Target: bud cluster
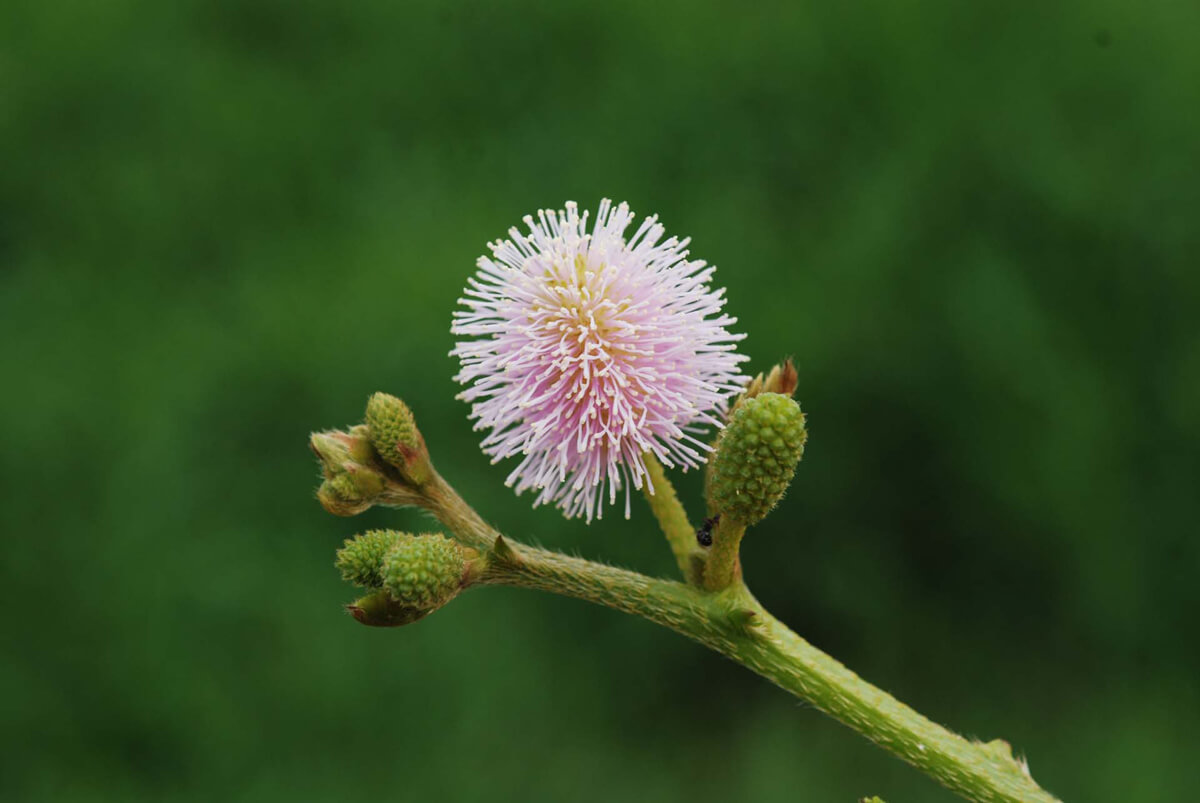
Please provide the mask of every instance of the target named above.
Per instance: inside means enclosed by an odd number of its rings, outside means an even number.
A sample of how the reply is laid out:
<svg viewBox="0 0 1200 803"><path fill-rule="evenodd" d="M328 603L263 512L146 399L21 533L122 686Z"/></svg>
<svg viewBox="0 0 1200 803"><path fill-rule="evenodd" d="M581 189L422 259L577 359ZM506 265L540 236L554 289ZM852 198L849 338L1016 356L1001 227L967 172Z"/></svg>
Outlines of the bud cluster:
<svg viewBox="0 0 1200 803"><path fill-rule="evenodd" d="M317 492L317 498L326 510L336 515L354 516L381 502L395 504L395 491L402 489L415 493L430 480L433 470L424 441L410 409L402 400L384 393L376 393L369 399L364 422L345 431L317 432L310 437L310 446L321 462L324 480Z"/></svg>
<svg viewBox="0 0 1200 803"><path fill-rule="evenodd" d="M348 607L358 621L368 625L391 626L410 623L441 607L455 597L483 568L483 560L477 552L439 534L413 534L384 530L366 532L347 541L337 554L336 565L344 579L373 591Z"/></svg>
<svg viewBox="0 0 1200 803"><path fill-rule="evenodd" d="M367 427L359 425L346 432L338 431L314 433L310 438L310 446L321 462L324 480L317 492L318 499L326 510L336 515L353 516L369 508L386 488L386 480L373 459L373 451L368 439Z"/></svg>
<svg viewBox="0 0 1200 803"><path fill-rule="evenodd" d="M368 435L371 445L386 462L397 469L406 481L415 486L422 486L429 478L432 471L426 446L410 409L401 399L386 393L375 393L370 398L367 405L365 418Z"/></svg>

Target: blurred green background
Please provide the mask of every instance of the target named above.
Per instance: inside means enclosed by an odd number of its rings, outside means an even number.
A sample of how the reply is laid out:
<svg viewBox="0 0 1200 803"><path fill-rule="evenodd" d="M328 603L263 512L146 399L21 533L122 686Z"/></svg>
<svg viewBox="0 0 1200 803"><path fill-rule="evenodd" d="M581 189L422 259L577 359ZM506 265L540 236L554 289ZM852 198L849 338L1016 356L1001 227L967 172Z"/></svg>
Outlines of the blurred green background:
<svg viewBox="0 0 1200 803"><path fill-rule="evenodd" d="M694 254L716 264L756 372L793 353L812 435L789 499L745 544L746 575L762 600L803 635L927 715L973 737L1010 739L1042 784L1068 801L1184 800L1194 793L1200 672L1197 479L1200 474L1200 5L1188 2L922 3L493 3L78 0L6 4L0 15L0 328L3 335L3 510L0 798L11 800L849 801L874 793L893 803L952 799L931 781L732 663L644 622L570 600L511 589L473 591L414 628L380 632L355 625L339 607L354 596L330 565L341 539L367 526L423 527L416 513L382 511L342 521L320 511L307 432L357 422L368 392L387 389L412 403L443 473L500 528L556 547L665 575L674 567L644 508L588 527L513 497L480 452L451 378L449 315L483 246L535 208L614 197L694 238ZM680 483L698 514L696 474Z"/></svg>

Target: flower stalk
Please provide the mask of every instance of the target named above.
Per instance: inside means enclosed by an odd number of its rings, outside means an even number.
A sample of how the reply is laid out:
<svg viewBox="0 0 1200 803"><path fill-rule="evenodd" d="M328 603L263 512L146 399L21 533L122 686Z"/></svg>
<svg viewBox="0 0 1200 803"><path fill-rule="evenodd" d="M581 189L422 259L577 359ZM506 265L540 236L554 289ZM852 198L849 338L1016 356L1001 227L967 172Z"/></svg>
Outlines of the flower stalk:
<svg viewBox="0 0 1200 803"><path fill-rule="evenodd" d="M662 465L652 453L645 453L644 459L649 481L643 487L645 497L675 557L682 576L695 584L702 581L704 557L697 544L695 531Z"/></svg>
<svg viewBox="0 0 1200 803"><path fill-rule="evenodd" d="M746 530L746 525L732 516L725 515L718 520L713 535L713 543L708 555L703 574L703 586L710 591L720 591L741 580L740 551L741 542Z"/></svg>
<svg viewBox="0 0 1200 803"><path fill-rule="evenodd" d="M983 803L1053 803L1056 799L1039 787L1022 764L1002 744L973 742L943 728L861 678L787 628L739 586L734 593L710 593L681 582L649 578L641 574L504 540L514 558L491 561L480 583L527 587L582 599L654 621L698 642L743 665L848 726L966 798Z"/></svg>

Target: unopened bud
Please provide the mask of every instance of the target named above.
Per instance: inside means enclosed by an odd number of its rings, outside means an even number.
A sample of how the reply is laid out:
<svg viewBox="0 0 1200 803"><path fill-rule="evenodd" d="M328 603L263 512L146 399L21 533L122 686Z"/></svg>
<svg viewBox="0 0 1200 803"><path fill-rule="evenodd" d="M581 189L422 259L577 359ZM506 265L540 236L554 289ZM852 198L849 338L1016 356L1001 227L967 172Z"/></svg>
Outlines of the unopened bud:
<svg viewBox="0 0 1200 803"><path fill-rule="evenodd" d="M310 437L310 447L319 460L326 477L331 477L341 473L341 466L350 459L349 438L346 433L335 431L313 433Z"/></svg>
<svg viewBox="0 0 1200 803"><path fill-rule="evenodd" d="M432 471L425 443L409 407L400 399L385 393L375 393L369 398L365 419L370 442L385 461L398 469L403 477L414 485L420 486L427 481Z"/></svg>
<svg viewBox="0 0 1200 803"><path fill-rule="evenodd" d="M367 595L346 606L351 615L360 623L374 627L395 627L410 624L419 620L430 613L433 609L408 606L391 597L386 591L379 591Z"/></svg>
<svg viewBox="0 0 1200 803"><path fill-rule="evenodd" d="M722 434L715 454L711 459L709 487L710 504L714 511L746 525L752 525L762 520L784 495L793 477L796 465L802 456L806 437L805 418L795 400L779 393L763 392L756 396L742 401L735 411Z"/></svg>
<svg viewBox="0 0 1200 803"><path fill-rule="evenodd" d="M317 499L328 512L340 516L354 516L370 508L374 502L363 497L356 487L353 479L343 473L323 482L317 492Z"/></svg>
<svg viewBox="0 0 1200 803"><path fill-rule="evenodd" d="M382 572L383 588L395 599L409 606L434 609L443 605L459 593L468 575L468 549L440 534L409 535L399 534L394 544L383 559ZM470 550L471 558L478 555Z"/></svg>
<svg viewBox="0 0 1200 803"><path fill-rule="evenodd" d="M393 531L369 531L347 541L337 556L336 564L345 579L362 586L379 590L363 597L346 608L361 623L373 626L398 626L414 622L447 603L486 569L486 559L476 551L438 534L415 535Z"/></svg>
<svg viewBox="0 0 1200 803"><path fill-rule="evenodd" d="M382 570L385 557L389 550L396 545L401 533L388 530L371 530L345 541L343 548L337 552L335 564L344 579L361 587L379 589L383 584Z"/></svg>
<svg viewBox="0 0 1200 803"><path fill-rule="evenodd" d="M326 510L336 515L345 516L356 515L371 507L377 498L386 489L386 481L379 473L368 467L348 461L340 465L340 472L336 472L322 483L317 493L318 499Z"/></svg>
<svg viewBox="0 0 1200 803"><path fill-rule="evenodd" d="M326 510L336 515L351 516L362 512L372 506L379 495L386 490L387 481L378 469L382 469L367 438L367 427L358 424L347 432L333 431L314 433L310 436L310 447L320 461L325 480L317 491L318 499Z"/></svg>

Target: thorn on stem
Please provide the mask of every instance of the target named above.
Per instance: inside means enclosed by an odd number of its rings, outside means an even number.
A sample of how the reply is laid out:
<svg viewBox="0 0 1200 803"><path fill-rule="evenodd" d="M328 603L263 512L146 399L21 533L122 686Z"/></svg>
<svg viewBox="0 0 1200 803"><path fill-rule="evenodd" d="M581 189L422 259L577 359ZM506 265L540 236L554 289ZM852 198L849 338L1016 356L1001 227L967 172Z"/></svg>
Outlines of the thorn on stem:
<svg viewBox="0 0 1200 803"><path fill-rule="evenodd" d="M517 565L520 561L518 557L506 540L499 534L496 538L492 548L492 556L497 562Z"/></svg>

